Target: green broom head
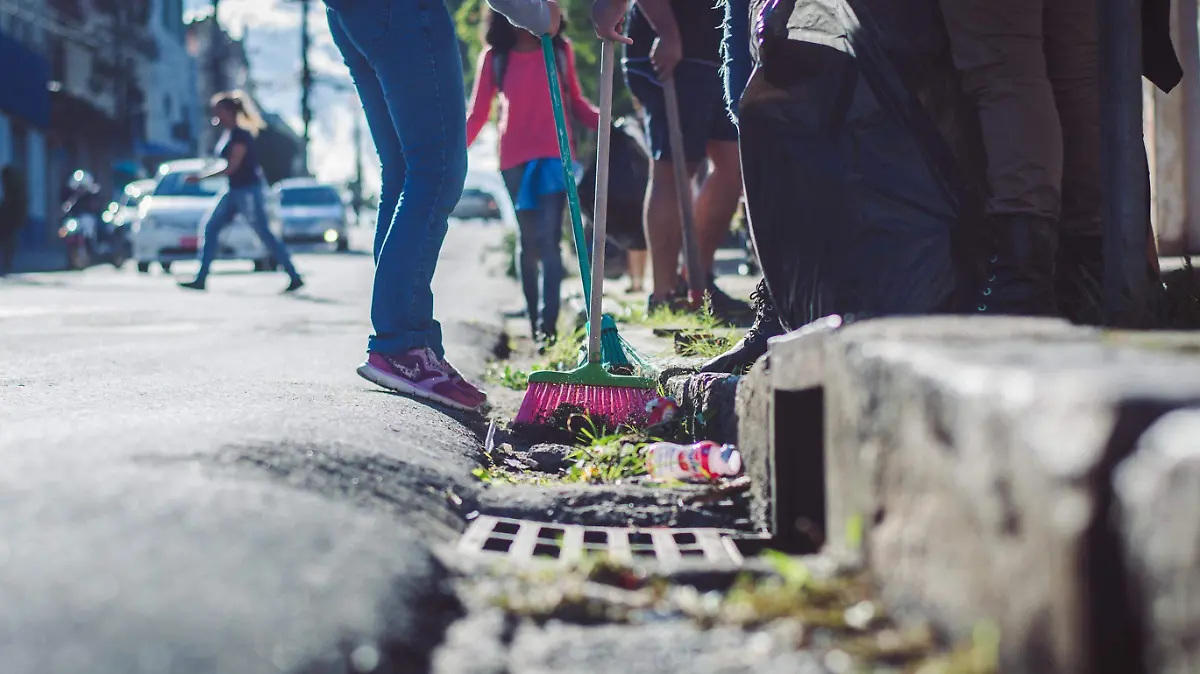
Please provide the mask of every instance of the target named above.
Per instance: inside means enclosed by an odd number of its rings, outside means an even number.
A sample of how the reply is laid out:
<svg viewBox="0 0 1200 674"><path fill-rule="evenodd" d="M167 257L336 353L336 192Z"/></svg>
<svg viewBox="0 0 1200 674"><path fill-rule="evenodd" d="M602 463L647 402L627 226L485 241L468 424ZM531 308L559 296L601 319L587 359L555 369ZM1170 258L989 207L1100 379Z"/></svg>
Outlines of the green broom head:
<svg viewBox="0 0 1200 674"><path fill-rule="evenodd" d="M610 315L604 314L601 321L601 361L607 370L611 371L618 368L632 371L633 365L625 351L624 343L619 334L615 320Z"/></svg>

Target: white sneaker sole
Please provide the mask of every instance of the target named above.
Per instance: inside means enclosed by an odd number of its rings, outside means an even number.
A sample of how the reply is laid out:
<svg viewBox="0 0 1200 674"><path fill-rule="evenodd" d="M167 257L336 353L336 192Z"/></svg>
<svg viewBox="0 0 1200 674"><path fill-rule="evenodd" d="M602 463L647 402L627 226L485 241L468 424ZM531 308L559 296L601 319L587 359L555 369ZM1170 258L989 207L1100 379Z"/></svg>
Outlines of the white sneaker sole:
<svg viewBox="0 0 1200 674"><path fill-rule="evenodd" d="M389 374L364 362L356 371L361 377L381 387L395 392L430 401L457 410L469 412L477 411L480 407L471 407L440 395L435 392L420 388L401 378Z"/></svg>

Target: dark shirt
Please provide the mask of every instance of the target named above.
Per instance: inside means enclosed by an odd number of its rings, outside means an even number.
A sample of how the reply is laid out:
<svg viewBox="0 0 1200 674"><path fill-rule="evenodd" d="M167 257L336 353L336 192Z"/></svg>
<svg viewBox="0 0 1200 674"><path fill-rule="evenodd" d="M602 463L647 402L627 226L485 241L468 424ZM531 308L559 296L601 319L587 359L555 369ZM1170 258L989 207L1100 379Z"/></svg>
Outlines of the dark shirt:
<svg viewBox="0 0 1200 674"><path fill-rule="evenodd" d="M724 9L712 0L671 0L670 4L679 28L684 59L707 62L716 65L721 64L720 51L724 18ZM635 1L629 16L627 33L634 43L627 47L626 56L630 59L647 59L657 34Z"/></svg>
<svg viewBox="0 0 1200 674"><path fill-rule="evenodd" d="M1183 72L1171 39L1171 0L1144 0L1142 8L1142 43L1144 76L1165 92L1169 92L1182 80Z"/></svg>
<svg viewBox="0 0 1200 674"><path fill-rule="evenodd" d="M237 170L228 176L230 189L237 189L261 185L260 168L255 149L255 140L252 134L244 128L237 127L226 132L218 143L217 153L227 161L230 159L232 147L237 144L243 144L246 149L243 159Z"/></svg>

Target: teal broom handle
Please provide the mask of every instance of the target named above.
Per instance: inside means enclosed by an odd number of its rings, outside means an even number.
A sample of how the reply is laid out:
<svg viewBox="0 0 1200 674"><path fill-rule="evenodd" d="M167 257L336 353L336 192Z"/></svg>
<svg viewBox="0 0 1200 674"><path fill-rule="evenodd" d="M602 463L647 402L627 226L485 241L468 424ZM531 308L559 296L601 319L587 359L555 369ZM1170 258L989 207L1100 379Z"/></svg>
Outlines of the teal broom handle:
<svg viewBox="0 0 1200 674"><path fill-rule="evenodd" d="M589 270L589 257L583 225L579 198L574 174L564 106L562 99L552 38L548 33L541 36L542 48L548 79L561 161L565 178L573 235L583 288L585 301L590 315L591 285Z"/></svg>

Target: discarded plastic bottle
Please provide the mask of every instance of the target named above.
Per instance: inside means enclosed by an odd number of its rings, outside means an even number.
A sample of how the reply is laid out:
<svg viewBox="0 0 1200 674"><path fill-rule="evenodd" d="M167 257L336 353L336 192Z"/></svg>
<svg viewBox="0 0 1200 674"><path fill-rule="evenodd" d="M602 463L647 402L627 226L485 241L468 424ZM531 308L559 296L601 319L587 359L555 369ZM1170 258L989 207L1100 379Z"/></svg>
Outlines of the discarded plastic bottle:
<svg viewBox="0 0 1200 674"><path fill-rule="evenodd" d="M689 445L683 445L665 442L653 443L646 447L647 466L650 476L657 480L712 480L719 477L737 476L743 468L740 453L733 445L720 445L711 441L702 441Z"/></svg>

